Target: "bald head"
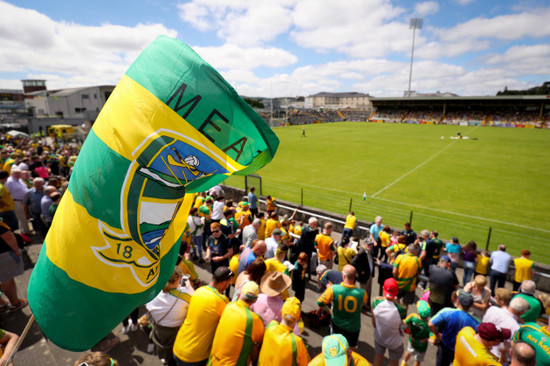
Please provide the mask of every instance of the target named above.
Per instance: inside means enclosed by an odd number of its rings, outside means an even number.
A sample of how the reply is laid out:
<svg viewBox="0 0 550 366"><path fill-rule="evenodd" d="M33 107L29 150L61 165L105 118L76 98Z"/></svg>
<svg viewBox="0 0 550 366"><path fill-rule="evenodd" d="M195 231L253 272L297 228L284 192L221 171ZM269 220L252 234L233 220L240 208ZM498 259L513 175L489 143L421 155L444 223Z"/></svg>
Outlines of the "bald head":
<svg viewBox="0 0 550 366"><path fill-rule="evenodd" d="M261 227L262 223L260 219L259 218L255 218L252 223L252 224L255 228L257 230Z"/></svg>
<svg viewBox="0 0 550 366"><path fill-rule="evenodd" d="M355 280L357 274L356 270L354 266L348 264L343 267L342 272L344 282L352 284Z"/></svg>
<svg viewBox="0 0 550 366"><path fill-rule="evenodd" d="M515 343L511 351L512 360L509 366L532 366L536 365L536 352L534 348L529 344L525 342L519 342Z"/></svg>
<svg viewBox="0 0 550 366"><path fill-rule="evenodd" d="M57 192L57 188L53 186L49 185L44 188L44 194L48 196L50 196L54 193Z"/></svg>
<svg viewBox="0 0 550 366"><path fill-rule="evenodd" d="M267 249L267 247L265 241L261 240L257 240L255 244L253 248L252 247L252 252L257 256L255 257L260 257L264 255Z"/></svg>

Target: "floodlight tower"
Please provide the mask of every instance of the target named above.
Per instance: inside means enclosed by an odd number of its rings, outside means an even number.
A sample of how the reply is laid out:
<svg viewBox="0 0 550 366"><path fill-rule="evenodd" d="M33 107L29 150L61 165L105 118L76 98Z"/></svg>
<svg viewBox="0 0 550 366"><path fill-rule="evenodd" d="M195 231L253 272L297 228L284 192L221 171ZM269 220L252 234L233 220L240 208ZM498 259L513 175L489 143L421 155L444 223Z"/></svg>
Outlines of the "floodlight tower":
<svg viewBox="0 0 550 366"><path fill-rule="evenodd" d="M409 75L408 92L408 97L410 97L411 93L411 85L412 73L413 61L414 53L415 35L416 29L421 29L423 24L423 18L411 18L410 20L410 24L409 29L413 29L413 37L411 54L410 71Z"/></svg>

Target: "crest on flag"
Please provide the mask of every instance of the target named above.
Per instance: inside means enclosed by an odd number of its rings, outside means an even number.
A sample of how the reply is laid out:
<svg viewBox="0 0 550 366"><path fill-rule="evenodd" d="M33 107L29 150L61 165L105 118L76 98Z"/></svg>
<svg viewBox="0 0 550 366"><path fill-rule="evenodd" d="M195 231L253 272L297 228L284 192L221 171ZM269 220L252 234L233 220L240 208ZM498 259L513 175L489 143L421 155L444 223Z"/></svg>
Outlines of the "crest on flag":
<svg viewBox="0 0 550 366"><path fill-rule="evenodd" d="M196 180L215 174L228 174L228 169L221 164L221 158L216 160L215 153L199 142L171 130L162 130L148 136L131 154L136 158L129 166L121 194L121 217L122 229L114 228L99 219L98 224L106 245L92 248L97 258L101 261L120 270L122 276L131 276L141 286L148 287L155 282L159 271L159 262L163 254L169 250L174 243L163 243L164 234L177 214L186 191L185 186Z"/></svg>

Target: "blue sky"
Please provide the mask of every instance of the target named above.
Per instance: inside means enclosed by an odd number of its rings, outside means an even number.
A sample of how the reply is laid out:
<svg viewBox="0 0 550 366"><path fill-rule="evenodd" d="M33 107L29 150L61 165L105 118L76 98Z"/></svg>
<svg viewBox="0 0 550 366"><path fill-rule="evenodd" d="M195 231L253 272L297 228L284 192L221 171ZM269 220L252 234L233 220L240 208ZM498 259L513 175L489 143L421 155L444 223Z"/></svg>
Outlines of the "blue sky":
<svg viewBox="0 0 550 366"><path fill-rule="evenodd" d="M21 88L20 78L45 78L50 89L116 83L139 53L160 34L176 37L187 43L226 78L240 94L266 97L307 95L322 91L356 91L378 96L402 96L408 85L412 32L408 26L410 17L424 17L424 27L416 33L412 89L421 92L449 91L462 95L493 95L504 88L521 89L538 85L550 79L550 4L547 0L508 1L466 0L429 1L383 0L275 0L103 1L60 0L0 2L0 88Z"/></svg>

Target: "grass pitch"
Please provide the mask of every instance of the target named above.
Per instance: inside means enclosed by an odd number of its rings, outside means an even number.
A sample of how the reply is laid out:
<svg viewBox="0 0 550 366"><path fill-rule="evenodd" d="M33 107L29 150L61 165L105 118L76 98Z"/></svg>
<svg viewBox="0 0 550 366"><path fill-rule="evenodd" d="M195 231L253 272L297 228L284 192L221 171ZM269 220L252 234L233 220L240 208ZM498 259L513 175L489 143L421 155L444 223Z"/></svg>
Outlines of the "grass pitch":
<svg viewBox="0 0 550 366"><path fill-rule="evenodd" d="M518 256L521 249L530 248L533 260L550 264L550 191L547 186L550 179L550 130L480 127L362 123L334 123L276 128L281 143L275 159L258 173L263 179L263 193L282 199L300 203L302 188L304 192L303 204L343 214L347 213L352 198L352 207L358 218L372 221L376 215L384 216L384 223L401 229L413 210L413 227L418 233L423 229L438 230L443 239L458 236L462 245L473 239L482 249L486 245L489 227L493 229L489 249L494 250L499 243L507 244L510 254ZM244 188L244 178L231 176L225 184ZM470 139L456 140L449 138L459 131ZM305 126L307 137L300 137ZM361 200L365 191L367 200Z"/></svg>

